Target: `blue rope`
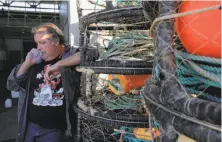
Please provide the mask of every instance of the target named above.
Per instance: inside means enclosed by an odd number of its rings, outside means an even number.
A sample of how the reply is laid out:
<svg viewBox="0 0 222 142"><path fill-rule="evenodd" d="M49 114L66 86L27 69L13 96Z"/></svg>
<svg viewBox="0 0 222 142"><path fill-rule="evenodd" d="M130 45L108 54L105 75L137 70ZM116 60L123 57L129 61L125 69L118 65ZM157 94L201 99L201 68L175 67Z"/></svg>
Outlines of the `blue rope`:
<svg viewBox="0 0 222 142"><path fill-rule="evenodd" d="M211 81L211 80L204 78L200 76L195 76L193 77L179 77L179 81L180 80L182 84L187 85L195 85L203 83L207 84L214 87L221 88L221 85L219 83Z"/></svg>
<svg viewBox="0 0 222 142"><path fill-rule="evenodd" d="M137 32L131 31L131 32L120 34L119 37L113 38L113 39L109 41L107 51L102 54L101 53L100 59L107 59L113 52L117 52L118 50L118 54L120 54L126 50L128 48L134 45L141 44L141 39L144 43L142 44L147 44L146 40L150 39L147 36L147 35Z"/></svg>
<svg viewBox="0 0 222 142"><path fill-rule="evenodd" d="M198 96L202 96L207 99L216 102L221 102L221 98L219 98L208 93L203 92L200 90L204 90L210 86L216 87L217 88L221 88L221 82L216 82L210 79L211 78L205 78L208 77L204 74L206 76L203 76L192 67L188 62L189 61L195 62L195 63L199 68L203 69L205 73L211 74L215 76L218 76L218 78L221 78L221 59L219 59L207 57L193 55L183 52L179 51L175 51L176 59L176 63L178 67L177 72L178 79L180 80L181 84L186 85L195 85L195 87L186 87L188 93L192 93L197 95Z"/></svg>
<svg viewBox="0 0 222 142"><path fill-rule="evenodd" d="M123 126L119 129L122 130L125 132L127 132L123 134L123 141L126 142L152 142L149 140L138 139L134 136L133 131L133 129L129 127L125 127ZM119 135L122 133L118 132L115 132L110 135Z"/></svg>
<svg viewBox="0 0 222 142"><path fill-rule="evenodd" d="M124 138L124 142L152 142L150 140L146 140L138 139L130 135L125 134L123 137Z"/></svg>
<svg viewBox="0 0 222 142"><path fill-rule="evenodd" d="M186 59L190 59L194 61L201 61L207 63L221 65L221 59L213 58L209 57L201 56L192 55L187 53L176 50L175 52L176 58Z"/></svg>
<svg viewBox="0 0 222 142"><path fill-rule="evenodd" d="M217 74L221 74L221 68L213 67L206 65L200 65L202 64L198 65L205 70L206 70L213 73Z"/></svg>
<svg viewBox="0 0 222 142"><path fill-rule="evenodd" d="M196 73L194 74L199 74L194 71L195 70L190 69L190 65L186 63L186 59L185 61L181 61L180 58L177 58L176 63L177 61L178 69L179 69L183 72L185 73L186 72L189 74ZM207 71L208 71L215 74L220 75L221 73L221 67L216 67L207 65L199 64L198 63L199 67L200 67Z"/></svg>
<svg viewBox="0 0 222 142"><path fill-rule="evenodd" d="M108 110L123 109L129 109L136 110L142 106L144 105L143 100L143 98L139 95L129 95L117 96L113 94L109 94L113 96L111 97L112 96L107 96L102 100L105 102L103 102L105 106Z"/></svg>
<svg viewBox="0 0 222 142"><path fill-rule="evenodd" d="M154 68L155 72L155 79L160 80L159 73L158 66L157 64Z"/></svg>
<svg viewBox="0 0 222 142"><path fill-rule="evenodd" d="M99 0L96 0L95 4L94 5L94 10L95 10L97 5L98 5Z"/></svg>
<svg viewBox="0 0 222 142"><path fill-rule="evenodd" d="M212 86L219 88L221 88L221 83L215 82L199 75L199 73L198 73L191 69L193 68L189 66L184 65L186 64L180 64L177 60L178 67L177 74L183 85L184 84L188 85L204 83L209 85ZM217 75L219 79L221 75L221 71L219 71L220 69L218 68L218 73L215 75ZM192 78L190 77L184 77L184 75L190 75L194 76ZM214 67L212 68L217 68L215 67ZM204 66L203 64L202 66ZM211 71L211 68L210 69Z"/></svg>

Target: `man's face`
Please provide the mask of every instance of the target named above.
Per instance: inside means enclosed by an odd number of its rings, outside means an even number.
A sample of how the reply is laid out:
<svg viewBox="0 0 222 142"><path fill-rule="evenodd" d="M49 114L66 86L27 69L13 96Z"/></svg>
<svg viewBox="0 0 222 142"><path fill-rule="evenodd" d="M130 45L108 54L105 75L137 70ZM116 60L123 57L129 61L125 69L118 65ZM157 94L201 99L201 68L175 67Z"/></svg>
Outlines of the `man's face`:
<svg viewBox="0 0 222 142"><path fill-rule="evenodd" d="M37 49L39 50L42 55L42 57L41 58L46 61L50 61L51 60L55 57L57 45L58 43L52 40L52 35L47 33L48 32L39 32L41 33L37 33L34 35L34 39L37 45Z"/></svg>

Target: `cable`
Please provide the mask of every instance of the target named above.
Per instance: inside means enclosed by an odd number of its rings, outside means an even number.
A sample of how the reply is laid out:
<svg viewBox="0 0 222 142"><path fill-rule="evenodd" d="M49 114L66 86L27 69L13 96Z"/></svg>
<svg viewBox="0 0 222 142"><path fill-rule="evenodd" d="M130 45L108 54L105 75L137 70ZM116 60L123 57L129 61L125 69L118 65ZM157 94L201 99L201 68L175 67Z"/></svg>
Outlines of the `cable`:
<svg viewBox="0 0 222 142"><path fill-rule="evenodd" d="M199 9L186 12L184 12L176 14L169 15L160 17L155 19L152 24L150 28L150 34L151 36L153 35L153 31L155 30L153 30L156 24L162 21L171 19L175 18L182 17L189 15L196 14L209 11L214 10L221 10L221 5L215 5L217 6L206 7L208 8L203 8Z"/></svg>
<svg viewBox="0 0 222 142"><path fill-rule="evenodd" d="M209 128L217 131L222 132L221 128L219 126L208 123L209 122L202 121L193 117L191 117L181 113L173 111L160 104L159 104L154 101L149 97L145 95L144 94L145 99L146 99L151 103L157 106L157 107L162 109L167 112L179 117L187 120L200 125L205 126Z"/></svg>

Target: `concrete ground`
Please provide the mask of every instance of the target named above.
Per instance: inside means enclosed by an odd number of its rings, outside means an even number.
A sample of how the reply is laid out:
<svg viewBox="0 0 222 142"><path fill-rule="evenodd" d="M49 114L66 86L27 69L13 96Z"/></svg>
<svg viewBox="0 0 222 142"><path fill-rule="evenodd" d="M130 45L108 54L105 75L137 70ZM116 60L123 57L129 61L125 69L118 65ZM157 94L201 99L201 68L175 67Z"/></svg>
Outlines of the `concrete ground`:
<svg viewBox="0 0 222 142"><path fill-rule="evenodd" d="M12 108L8 109L5 109L1 107L0 110L0 142L14 142L17 134L17 101L18 100L14 99L12 100L13 104Z"/></svg>

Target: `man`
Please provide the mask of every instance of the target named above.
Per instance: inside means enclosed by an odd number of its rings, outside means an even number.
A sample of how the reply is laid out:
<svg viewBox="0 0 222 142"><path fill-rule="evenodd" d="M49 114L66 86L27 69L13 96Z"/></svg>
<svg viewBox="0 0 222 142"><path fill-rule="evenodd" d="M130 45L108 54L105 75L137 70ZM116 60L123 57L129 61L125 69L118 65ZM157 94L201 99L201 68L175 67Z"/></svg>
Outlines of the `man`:
<svg viewBox="0 0 222 142"><path fill-rule="evenodd" d="M34 28L33 29L34 39L37 45L37 49L33 49L28 53L24 62L13 69L8 79L7 86L9 90L19 91L20 95L18 105L18 123L19 133L17 139L18 142L60 142L64 136L68 137L72 135L71 129L72 131L71 123L72 119L76 124L76 118L69 119L75 113L70 113L73 104L77 101L77 97L80 92L80 73L67 66L74 66L80 64L80 54L77 49L68 47L64 45L64 36L62 32L58 27L51 23L46 23Z"/></svg>

